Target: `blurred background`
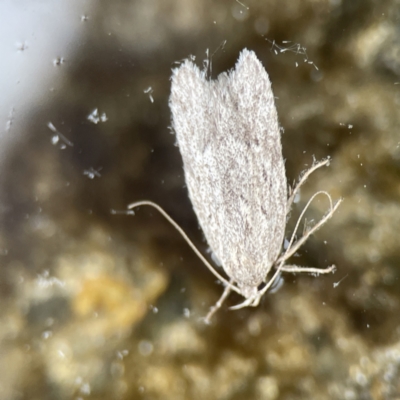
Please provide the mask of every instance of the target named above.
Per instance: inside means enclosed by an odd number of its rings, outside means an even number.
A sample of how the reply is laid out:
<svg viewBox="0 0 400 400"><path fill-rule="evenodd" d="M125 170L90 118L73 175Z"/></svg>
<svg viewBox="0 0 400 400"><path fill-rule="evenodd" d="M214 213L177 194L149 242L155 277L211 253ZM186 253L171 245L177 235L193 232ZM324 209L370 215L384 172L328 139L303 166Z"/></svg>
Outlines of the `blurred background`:
<svg viewBox="0 0 400 400"><path fill-rule="evenodd" d="M0 4L0 297L0 399L38 399L389 399L400 398L400 233L400 28L400 2L391 0L115 0L111 2L86 0L28 2L4 0ZM170 126L169 95L171 70L190 55L200 67L212 60L212 77L233 67L242 48L253 49L270 75L279 116L288 183L292 184L315 159L332 158L331 165L316 172L305 185L288 221L286 237L290 237L295 223L307 200L318 190L328 190L334 199L345 198L335 216L305 244L292 262L320 269L336 263L338 272L329 276L284 275L285 283L276 293L266 293L259 307L230 311L242 299L233 293L208 327L201 320L219 297L223 289L179 235L156 211L142 206L133 216L125 213L128 203L145 198L157 202L175 219L204 254L209 252L186 192L180 155ZM320 219L329 206L324 198L317 199L307 213L307 222Z"/></svg>

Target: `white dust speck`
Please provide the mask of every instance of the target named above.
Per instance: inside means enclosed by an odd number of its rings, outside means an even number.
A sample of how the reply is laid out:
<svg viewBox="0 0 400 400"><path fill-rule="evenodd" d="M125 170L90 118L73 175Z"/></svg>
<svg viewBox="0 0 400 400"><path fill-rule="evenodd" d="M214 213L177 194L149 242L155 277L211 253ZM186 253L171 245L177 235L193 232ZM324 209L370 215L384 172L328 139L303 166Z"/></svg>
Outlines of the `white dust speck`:
<svg viewBox="0 0 400 400"><path fill-rule="evenodd" d="M105 113L106 112L104 112L100 114L98 110L98 108L96 108L88 115L87 119L91 122L95 124L97 124L100 122L106 122L108 119Z"/></svg>
<svg viewBox="0 0 400 400"><path fill-rule="evenodd" d="M334 282L333 284L333 288L337 288L344 279L348 277L348 274L347 274L337 282Z"/></svg>
<svg viewBox="0 0 400 400"><path fill-rule="evenodd" d="M249 10L249 7L238 0L235 1L247 10Z"/></svg>
<svg viewBox="0 0 400 400"><path fill-rule="evenodd" d="M249 7L245 5L237 0L237 4L234 4L231 11L232 13L233 18L234 18L238 21L243 21L247 19L249 15Z"/></svg>
<svg viewBox="0 0 400 400"><path fill-rule="evenodd" d="M316 64L308 58L308 55L305 47L300 44L289 41L282 41L281 44L276 43L275 40L272 41L268 39L264 39L271 44L271 51L273 51L275 55L288 52L304 56L303 62L313 66L317 71L319 70ZM296 61L295 65L298 67L298 63Z"/></svg>
<svg viewBox="0 0 400 400"><path fill-rule="evenodd" d="M48 122L47 126L48 126L49 129L56 133L57 131L56 127L54 126L52 122Z"/></svg>
<svg viewBox="0 0 400 400"><path fill-rule="evenodd" d="M65 149L67 145L71 147L73 146L73 144L70 140L66 138L66 136L59 132L52 122L48 122L47 125L47 126L51 131L55 133L55 135L53 135L51 139L51 143L54 145L58 144L60 140L63 142L60 146L61 149Z"/></svg>
<svg viewBox="0 0 400 400"><path fill-rule="evenodd" d="M149 95L149 100L150 98L151 103L154 103L154 99L152 95L153 91L153 90L151 86L150 86L142 92L144 92L144 93Z"/></svg>
<svg viewBox="0 0 400 400"><path fill-rule="evenodd" d="M159 310L158 309L158 308L152 305L151 304L150 309L154 312L152 313L157 314Z"/></svg>
<svg viewBox="0 0 400 400"><path fill-rule="evenodd" d="M58 57L53 60L53 65L56 66L62 66L60 65L64 64L65 60L63 57Z"/></svg>
<svg viewBox="0 0 400 400"><path fill-rule="evenodd" d="M43 332L41 336L44 340L50 339L49 338L53 335L52 331L48 330L47 330Z"/></svg>
<svg viewBox="0 0 400 400"><path fill-rule="evenodd" d="M92 167L91 166L88 170L84 170L83 175L87 176L90 179L94 179L96 177L101 177L101 175L99 171L102 169L101 167L97 169L97 170Z"/></svg>

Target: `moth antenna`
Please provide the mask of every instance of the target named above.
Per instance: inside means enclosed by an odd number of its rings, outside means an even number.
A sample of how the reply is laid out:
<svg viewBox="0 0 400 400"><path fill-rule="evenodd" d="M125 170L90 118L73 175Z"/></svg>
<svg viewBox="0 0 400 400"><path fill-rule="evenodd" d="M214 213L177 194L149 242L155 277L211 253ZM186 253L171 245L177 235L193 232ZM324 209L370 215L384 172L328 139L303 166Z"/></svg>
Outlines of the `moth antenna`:
<svg viewBox="0 0 400 400"><path fill-rule="evenodd" d="M306 241L309 237L323 225L324 225L327 220L330 219L342 201L342 199L340 199L333 205L332 199L329 193L325 191L319 191L313 195L304 208L297 222L287 249L283 255L278 259L278 263L283 262L292 256ZM297 231L301 221L305 213L314 199L321 194L327 196L330 204L330 208L327 214L315 225L306 232L297 242L293 243Z"/></svg>
<svg viewBox="0 0 400 400"><path fill-rule="evenodd" d="M292 190L287 202L287 213L289 213L293 202L296 195L300 188L305 182L308 178L313 172L321 167L330 163L331 159L327 157L327 159L321 161L317 163L314 162L312 167L301 174L299 181L295 187Z"/></svg>
<svg viewBox="0 0 400 400"><path fill-rule="evenodd" d="M335 265L322 269L293 266L287 266L283 263L289 258L300 248L302 244L332 216L342 201L342 199L339 199L334 206L331 197L326 191L319 191L313 195L304 208L296 224L294 232L292 234L287 250L277 261L278 266L274 274L263 289L258 292L257 297L254 301L253 305L257 305L262 296L263 296L276 280L282 271L289 272L304 272L320 274L323 273L329 273L335 271L336 269ZM330 210L323 218L294 244L293 243L297 229L305 213L313 200L320 194L324 194L328 197L330 204ZM319 166L325 165L323 164Z"/></svg>
<svg viewBox="0 0 400 400"><path fill-rule="evenodd" d="M231 290L233 290L240 294L240 290L236 286L229 282L218 273L214 268L206 259L197 248L189 238L182 228L172 219L162 207L155 203L147 200L143 200L129 204L127 208L131 210L134 208L145 205L150 206L154 208L177 230L192 249L200 259L213 274Z"/></svg>

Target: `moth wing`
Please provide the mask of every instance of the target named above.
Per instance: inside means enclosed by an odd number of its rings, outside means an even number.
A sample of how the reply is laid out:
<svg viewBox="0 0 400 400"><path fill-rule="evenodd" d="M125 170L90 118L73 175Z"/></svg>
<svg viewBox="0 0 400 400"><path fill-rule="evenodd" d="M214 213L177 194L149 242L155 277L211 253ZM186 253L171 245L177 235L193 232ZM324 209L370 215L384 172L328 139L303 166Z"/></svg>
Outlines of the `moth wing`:
<svg viewBox="0 0 400 400"><path fill-rule="evenodd" d="M170 102L173 123L184 164L185 177L193 206L210 247L221 261L226 273L241 286L254 287L262 282L280 252L284 234L286 215L286 181L277 116L271 85L266 71L254 53L245 49L240 55L234 70L220 75L216 81L207 80L205 74L188 60L173 72Z"/></svg>

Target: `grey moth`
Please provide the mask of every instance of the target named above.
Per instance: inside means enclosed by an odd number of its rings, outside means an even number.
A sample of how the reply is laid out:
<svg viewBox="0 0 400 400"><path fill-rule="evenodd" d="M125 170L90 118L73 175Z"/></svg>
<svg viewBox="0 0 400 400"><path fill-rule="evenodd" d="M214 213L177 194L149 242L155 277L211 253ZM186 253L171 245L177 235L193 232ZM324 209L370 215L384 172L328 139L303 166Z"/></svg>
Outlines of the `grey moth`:
<svg viewBox="0 0 400 400"><path fill-rule="evenodd" d="M177 68L173 70L171 92L169 103L172 115L172 125L182 157L185 178L192 205L209 246L221 264L228 278L224 278L200 253L181 229L158 205L149 201L133 202L129 208L146 205L155 207L178 229L205 264L225 286L222 296L206 317L207 322L224 301L230 292L234 291L244 297L244 301L231 309L258 305L261 298L276 280L281 272L303 272L317 274L333 272L335 266L319 269L286 264L287 260L296 252L303 243L333 215L342 200L334 204L329 194L323 191L316 193L310 200L301 215L286 250L282 251L287 217L296 194L311 173L322 166L329 164L329 159L316 163L308 170L303 173L295 187L288 190L281 144L281 137L271 84L266 71L254 52L244 49L240 54L234 70L219 74L216 80L212 80L190 60L186 60ZM306 209L314 198L321 194L327 196L330 205L328 211L319 222L305 231L300 239L295 240L295 234Z"/></svg>

